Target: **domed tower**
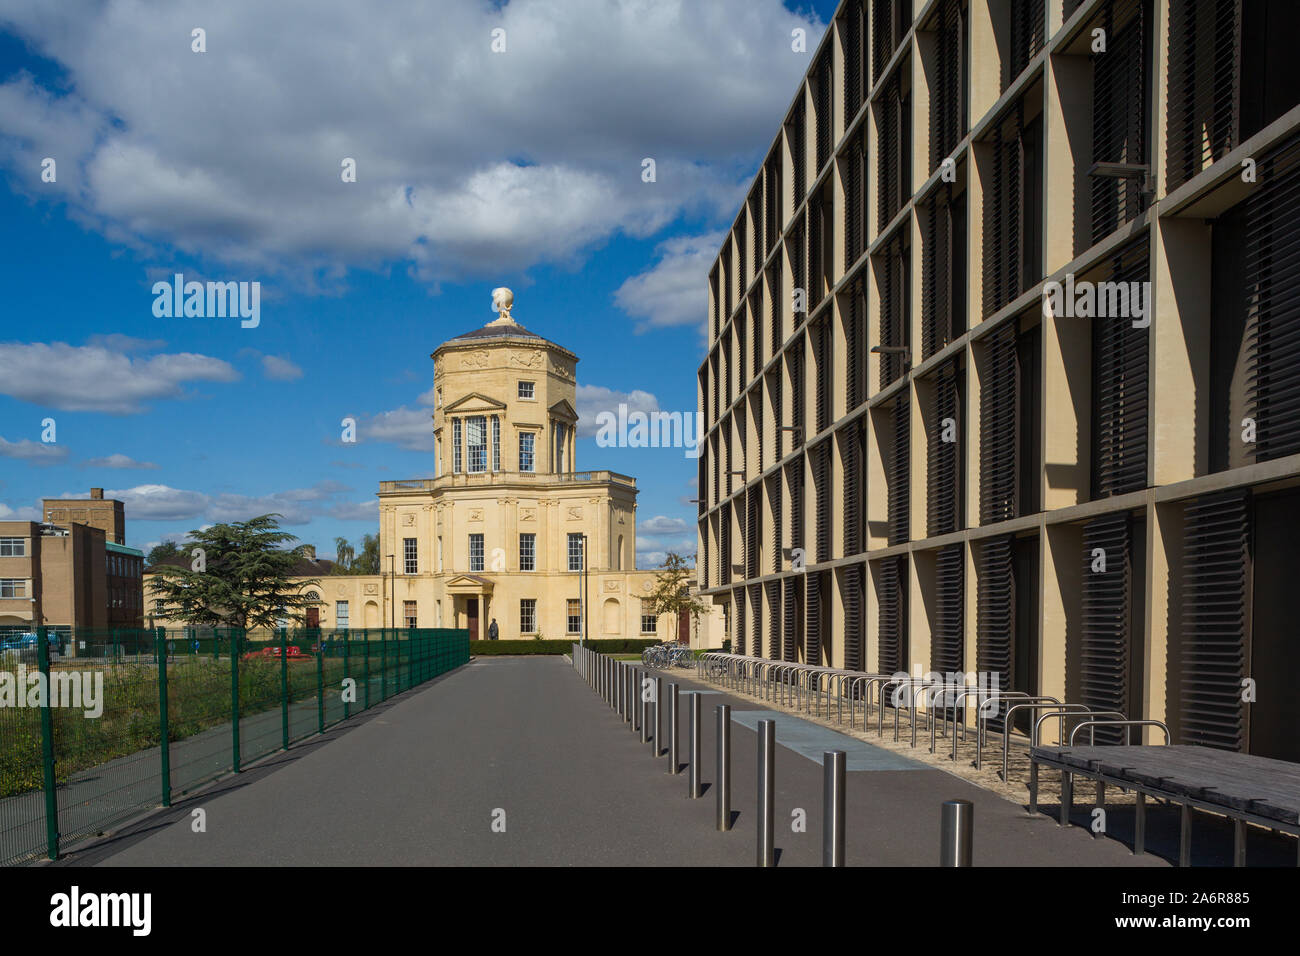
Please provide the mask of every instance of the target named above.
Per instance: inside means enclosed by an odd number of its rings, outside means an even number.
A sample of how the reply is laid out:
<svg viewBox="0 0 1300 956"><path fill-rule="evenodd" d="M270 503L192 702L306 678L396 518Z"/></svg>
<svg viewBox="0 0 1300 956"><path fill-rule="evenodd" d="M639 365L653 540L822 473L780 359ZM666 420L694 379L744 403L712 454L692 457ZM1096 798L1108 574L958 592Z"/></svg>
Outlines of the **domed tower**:
<svg viewBox="0 0 1300 956"><path fill-rule="evenodd" d="M435 405L433 417L436 459L435 476L504 474L549 475L572 473L575 469L574 438L577 423L575 369L578 359L574 353L526 329L512 318L513 294L507 289L496 289L493 300L500 315L484 326L447 340L433 352Z"/></svg>
<svg viewBox="0 0 1300 956"><path fill-rule="evenodd" d="M398 624L414 621L421 627L467 627L475 639L488 637L494 619L499 639L631 637L655 633L655 617L646 613L642 600L651 590L654 572L636 570L636 479L607 471L576 471L576 354L520 325L512 316L513 296L507 288L492 293L498 316L483 326L443 342L435 350L432 424L435 448L432 478L380 482L380 539L387 617Z"/></svg>

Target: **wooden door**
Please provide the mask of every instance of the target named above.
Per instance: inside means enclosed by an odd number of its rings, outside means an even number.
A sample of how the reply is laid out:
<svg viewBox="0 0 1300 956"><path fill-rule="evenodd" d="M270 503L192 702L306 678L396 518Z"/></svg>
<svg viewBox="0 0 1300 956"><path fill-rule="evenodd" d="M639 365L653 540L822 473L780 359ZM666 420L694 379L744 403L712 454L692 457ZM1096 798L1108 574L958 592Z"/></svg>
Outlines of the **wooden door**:
<svg viewBox="0 0 1300 956"><path fill-rule="evenodd" d="M470 640L474 641L479 639L479 602L477 598L469 598L467 601L466 614Z"/></svg>

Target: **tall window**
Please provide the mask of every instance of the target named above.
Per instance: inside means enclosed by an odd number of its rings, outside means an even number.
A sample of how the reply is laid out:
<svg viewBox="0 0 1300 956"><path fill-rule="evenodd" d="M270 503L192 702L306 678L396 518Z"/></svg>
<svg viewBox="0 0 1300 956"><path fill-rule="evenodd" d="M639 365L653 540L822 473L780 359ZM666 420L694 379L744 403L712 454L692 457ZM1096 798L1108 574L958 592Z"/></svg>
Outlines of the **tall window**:
<svg viewBox="0 0 1300 956"><path fill-rule="evenodd" d="M568 536L568 567L569 571L582 571L584 566L583 545L583 536L578 533L570 533Z"/></svg>
<svg viewBox="0 0 1300 956"><path fill-rule="evenodd" d="M524 472L531 472L535 471L534 458L534 445L535 435L530 432L522 432L519 437L519 471Z"/></svg>
<svg viewBox="0 0 1300 956"><path fill-rule="evenodd" d="M349 603L346 601L336 601L336 628L342 630L347 630L349 627Z"/></svg>
<svg viewBox="0 0 1300 956"><path fill-rule="evenodd" d="M567 612L566 617L568 634L581 634L581 603L579 599L573 598L567 599Z"/></svg>
<svg viewBox="0 0 1300 956"><path fill-rule="evenodd" d="M498 416L492 416L492 468L493 472L500 471L501 465L500 440L500 420Z"/></svg>
<svg viewBox="0 0 1300 956"><path fill-rule="evenodd" d="M487 469L487 421L485 416L472 416L466 420L466 441L468 453L468 473L484 473Z"/></svg>
<svg viewBox="0 0 1300 956"><path fill-rule="evenodd" d="M520 533L519 538L519 570L524 571L536 571L536 558L535 533Z"/></svg>
<svg viewBox="0 0 1300 956"><path fill-rule="evenodd" d="M452 440L453 448L453 473L457 474L462 471L462 444L461 440L462 428L461 419L453 419L453 436Z"/></svg>
<svg viewBox="0 0 1300 956"><path fill-rule="evenodd" d="M537 628L536 621L536 608L537 602L535 598L525 598L520 600L520 632L527 634L535 633Z"/></svg>
<svg viewBox="0 0 1300 956"><path fill-rule="evenodd" d="M484 571L484 534L470 534L469 539L469 551L470 571Z"/></svg>
<svg viewBox="0 0 1300 956"><path fill-rule="evenodd" d="M404 600L403 615L407 628L415 628L417 625L417 602L413 600Z"/></svg>
<svg viewBox="0 0 1300 956"><path fill-rule="evenodd" d="M652 605L648 602L642 599L641 603L640 626L641 633L646 634L654 634L657 630L657 616L652 611Z"/></svg>
<svg viewBox="0 0 1300 956"><path fill-rule="evenodd" d="M418 574L418 547L416 538L403 538L404 564L404 573L409 574Z"/></svg>
<svg viewBox="0 0 1300 956"><path fill-rule="evenodd" d="M535 383L531 381L518 381L518 398L523 399L530 400L534 399L534 387Z"/></svg>

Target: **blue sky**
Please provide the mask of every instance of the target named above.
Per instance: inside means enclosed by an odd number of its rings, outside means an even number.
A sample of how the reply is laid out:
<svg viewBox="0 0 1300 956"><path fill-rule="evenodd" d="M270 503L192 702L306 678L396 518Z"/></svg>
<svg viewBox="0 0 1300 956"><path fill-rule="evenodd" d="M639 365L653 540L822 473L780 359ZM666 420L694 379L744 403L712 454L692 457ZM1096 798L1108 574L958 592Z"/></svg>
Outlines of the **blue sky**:
<svg viewBox="0 0 1300 956"><path fill-rule="evenodd" d="M710 5L516 2L494 8L476 3L386 4L383 19L352 3L137 3L33 4L0 2L0 517L36 518L38 500L104 488L127 502L128 544L143 548L201 525L279 510L289 530L328 555L338 534L355 541L378 526L374 492L380 480L429 476L429 354L441 341L491 320L490 289L514 288L516 320L579 354L580 409L587 418L626 399L633 407L694 411L696 369L703 356L707 269L809 61L790 49L790 30L804 27L815 50L835 4L783 6L774 0L730 0ZM598 448L589 425L578 447L578 468L609 468L639 478L639 563L652 566L665 550L694 550L694 461L677 449ZM261 325L245 330L236 318L155 318L151 286L177 272L188 279L261 282ZM358 420L359 443L339 444L341 418ZM357 182L340 181L343 157L356 159ZM495 27L506 29L506 51L489 50ZM656 159L656 182L640 178L645 157ZM40 178L46 157L56 160L54 183ZM205 29L203 53L192 50L194 27Z"/></svg>

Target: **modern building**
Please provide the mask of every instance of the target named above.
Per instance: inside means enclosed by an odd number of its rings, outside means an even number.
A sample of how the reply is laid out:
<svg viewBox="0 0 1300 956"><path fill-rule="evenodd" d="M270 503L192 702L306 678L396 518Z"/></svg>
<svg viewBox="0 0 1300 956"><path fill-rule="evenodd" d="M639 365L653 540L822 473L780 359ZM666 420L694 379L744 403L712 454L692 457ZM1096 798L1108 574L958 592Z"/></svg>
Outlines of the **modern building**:
<svg viewBox="0 0 1300 956"><path fill-rule="evenodd" d="M124 546L124 515L122 501L104 500L102 489L95 488L88 499L44 499L43 506L44 522L0 521L0 634L30 633L40 626L65 634L72 628L138 628L143 624L143 552Z"/></svg>
<svg viewBox="0 0 1300 956"><path fill-rule="evenodd" d="M990 672L1009 688L1169 722L1174 739L1300 761L1300 645L1290 628L1296 607L1291 579L1300 554L1300 73L1289 60L1300 5L1279 0L845 0L816 50L709 276L710 346L698 378L707 436L699 467L699 584L724 610L738 651L875 672Z"/></svg>
<svg viewBox="0 0 1300 956"><path fill-rule="evenodd" d="M636 479L609 471L577 471L576 354L521 326L511 316L513 298L508 290L496 290L497 319L443 343L432 353L434 406L431 425L435 448L431 477L379 483L380 575L333 575L316 571L320 583L306 586L320 601L305 623L323 628L438 627L468 628L472 639L484 639L494 619L500 639L688 638L698 647L720 644L720 618L704 617L699 627L652 613L645 601L654 587L657 571L636 569Z"/></svg>

